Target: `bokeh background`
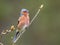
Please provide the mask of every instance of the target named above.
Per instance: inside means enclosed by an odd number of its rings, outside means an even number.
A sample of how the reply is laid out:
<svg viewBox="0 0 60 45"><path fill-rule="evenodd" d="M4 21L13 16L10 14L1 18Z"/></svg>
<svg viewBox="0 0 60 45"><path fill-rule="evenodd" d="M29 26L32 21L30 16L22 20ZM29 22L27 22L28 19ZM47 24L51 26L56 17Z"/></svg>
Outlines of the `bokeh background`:
<svg viewBox="0 0 60 45"><path fill-rule="evenodd" d="M30 12L30 20L33 18L39 8L40 5L43 4L44 4L43 10L42 8L41 11L37 17L27 30L21 37L17 42L15 45L60 45L60 0L0 0L0 34L2 30L9 29L9 28L13 23L16 27L17 23L17 21L20 15L20 10L23 8L27 8ZM11 40L12 42L11 36L14 36L14 32L10 32L12 33L8 33L7 35L0 35L0 42L1 42L5 45L12 45L12 44Z"/></svg>

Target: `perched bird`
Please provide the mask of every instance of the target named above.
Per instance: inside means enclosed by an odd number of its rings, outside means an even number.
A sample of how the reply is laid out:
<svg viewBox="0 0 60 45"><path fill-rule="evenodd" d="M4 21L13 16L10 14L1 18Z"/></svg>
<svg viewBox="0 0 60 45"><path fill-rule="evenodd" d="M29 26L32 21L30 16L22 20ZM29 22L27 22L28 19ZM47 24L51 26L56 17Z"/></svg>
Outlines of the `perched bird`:
<svg viewBox="0 0 60 45"><path fill-rule="evenodd" d="M29 11L26 9L22 9L21 11L21 15L18 20L17 28L18 28L16 32L16 37L17 35L22 28L24 27L25 28L29 26L30 19L29 16Z"/></svg>

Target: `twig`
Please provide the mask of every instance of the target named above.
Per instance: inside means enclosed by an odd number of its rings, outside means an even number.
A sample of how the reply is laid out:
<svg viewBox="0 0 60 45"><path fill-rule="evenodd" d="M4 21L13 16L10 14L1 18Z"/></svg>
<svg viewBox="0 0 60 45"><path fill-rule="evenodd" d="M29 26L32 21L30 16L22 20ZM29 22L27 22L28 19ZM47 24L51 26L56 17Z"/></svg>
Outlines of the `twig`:
<svg viewBox="0 0 60 45"><path fill-rule="evenodd" d="M43 3L38 10L37 12L33 18L30 23L29 26L32 24L33 21L35 20L35 19L38 15L42 7L43 8ZM17 41L24 32L26 31L25 29L24 30L23 29L21 30L22 32L20 34L17 38L13 43L16 43ZM23 30L23 31L22 30Z"/></svg>

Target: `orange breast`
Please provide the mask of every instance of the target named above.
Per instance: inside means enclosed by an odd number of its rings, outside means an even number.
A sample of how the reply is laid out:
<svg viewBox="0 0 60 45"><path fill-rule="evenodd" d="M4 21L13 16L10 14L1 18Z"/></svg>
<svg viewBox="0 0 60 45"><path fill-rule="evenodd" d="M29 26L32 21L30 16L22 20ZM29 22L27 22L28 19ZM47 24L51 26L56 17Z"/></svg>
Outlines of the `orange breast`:
<svg viewBox="0 0 60 45"><path fill-rule="evenodd" d="M25 23L26 19L25 15L24 17L23 15L20 20L21 23Z"/></svg>

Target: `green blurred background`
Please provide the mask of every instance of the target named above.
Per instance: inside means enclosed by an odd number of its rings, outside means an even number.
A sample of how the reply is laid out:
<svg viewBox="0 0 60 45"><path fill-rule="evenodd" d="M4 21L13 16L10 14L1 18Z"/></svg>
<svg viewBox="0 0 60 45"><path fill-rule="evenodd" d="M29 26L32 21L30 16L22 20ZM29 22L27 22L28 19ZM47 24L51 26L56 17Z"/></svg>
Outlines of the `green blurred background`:
<svg viewBox="0 0 60 45"><path fill-rule="evenodd" d="M9 28L13 23L16 27L17 23L17 21L19 17L20 13L20 10L23 8L27 8L30 12L30 19L32 19L36 13L39 8L40 5L43 4L44 4L43 10L42 8L41 11L37 17L27 30L18 41L15 45L60 45L60 0L0 0L0 33L2 30L9 29ZM12 42L11 36L15 35L14 34L14 32L12 32L6 35L2 35L2 39L0 35L0 42L1 42L5 45L12 45L12 44L11 40Z"/></svg>

